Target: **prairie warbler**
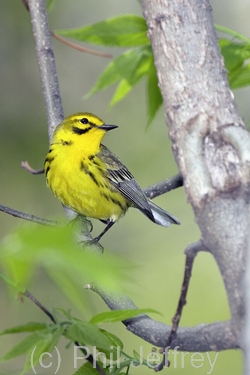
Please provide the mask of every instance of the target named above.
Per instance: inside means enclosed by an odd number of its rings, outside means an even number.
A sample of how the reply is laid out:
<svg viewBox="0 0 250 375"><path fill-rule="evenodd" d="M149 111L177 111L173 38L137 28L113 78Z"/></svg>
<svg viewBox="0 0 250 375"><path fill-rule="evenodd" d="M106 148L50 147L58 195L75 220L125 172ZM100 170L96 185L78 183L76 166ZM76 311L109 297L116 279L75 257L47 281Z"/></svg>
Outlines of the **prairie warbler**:
<svg viewBox="0 0 250 375"><path fill-rule="evenodd" d="M138 209L152 221L167 228L171 224L180 224L176 218L147 199L139 185L123 163L108 148L101 144L102 139L107 131L117 128L117 126L105 124L101 119L90 113L77 113L64 119L56 128L53 137L45 162L44 169L48 185L54 194L62 204L87 217L99 219L106 224L105 230L94 240L99 240L118 219L125 214L129 207L134 207Z"/></svg>

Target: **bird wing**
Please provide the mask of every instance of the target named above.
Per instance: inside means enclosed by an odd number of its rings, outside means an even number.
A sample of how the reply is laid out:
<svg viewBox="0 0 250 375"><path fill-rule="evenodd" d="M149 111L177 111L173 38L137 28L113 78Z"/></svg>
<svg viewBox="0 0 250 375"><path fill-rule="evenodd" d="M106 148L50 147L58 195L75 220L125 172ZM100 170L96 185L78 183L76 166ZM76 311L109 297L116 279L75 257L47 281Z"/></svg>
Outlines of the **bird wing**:
<svg viewBox="0 0 250 375"><path fill-rule="evenodd" d="M114 187L127 199L131 201L132 205L140 210L147 216L154 221L154 217L151 210L149 203L145 195L133 176L116 155L113 154L108 148L101 144L101 150L99 154L100 159L105 163L106 169L106 177L112 185Z"/></svg>

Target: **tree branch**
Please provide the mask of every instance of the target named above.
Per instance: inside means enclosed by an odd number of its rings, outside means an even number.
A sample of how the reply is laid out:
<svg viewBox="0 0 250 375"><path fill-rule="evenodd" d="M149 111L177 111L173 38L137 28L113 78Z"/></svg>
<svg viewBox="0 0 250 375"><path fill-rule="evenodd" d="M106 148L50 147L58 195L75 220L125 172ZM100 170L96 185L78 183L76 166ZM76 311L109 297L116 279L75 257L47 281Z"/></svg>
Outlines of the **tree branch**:
<svg viewBox="0 0 250 375"><path fill-rule="evenodd" d="M58 81L54 55L51 39L50 30L48 24L45 2L42 0L27 0L27 3L30 15L32 25L38 64L39 66L45 104L49 128L48 127L50 141L51 140L55 127L64 119L63 110Z"/></svg>
<svg viewBox="0 0 250 375"><path fill-rule="evenodd" d="M148 187L143 190L145 194L148 198L152 199L166 193L179 187L183 186L183 180L182 176L179 174L171 178L165 180L159 183L152 185Z"/></svg>
<svg viewBox="0 0 250 375"><path fill-rule="evenodd" d="M44 0L26 0L32 25L36 51L38 64L40 71L43 93L47 115L49 139L51 141L55 127L64 119L63 110L57 74L53 49L51 41L51 37ZM83 240L90 237L87 222L83 221L83 225L81 233ZM68 220L71 220L75 215L73 211L64 207L65 213ZM77 237L79 237L78 233Z"/></svg>
<svg viewBox="0 0 250 375"><path fill-rule="evenodd" d="M177 350L194 352L197 351L202 352L215 350L216 351L239 348L239 344L232 332L232 325L231 321L226 321L224 322L218 322L211 324L201 324L193 327L179 328L176 338L171 344L171 349L177 348ZM152 319L144 314L123 322L128 330L137 336L155 346L164 348L166 344L166 339L170 334L172 327ZM97 292L111 310L130 309L138 309L130 298L124 295L113 293L98 286L91 285L87 288Z"/></svg>
<svg viewBox="0 0 250 375"><path fill-rule="evenodd" d="M21 218L21 219L29 221L47 226L55 226L59 224L55 221L50 220L42 218L36 216L31 214L27 214L16 210L6 206L0 205L0 211L6 213L15 217Z"/></svg>

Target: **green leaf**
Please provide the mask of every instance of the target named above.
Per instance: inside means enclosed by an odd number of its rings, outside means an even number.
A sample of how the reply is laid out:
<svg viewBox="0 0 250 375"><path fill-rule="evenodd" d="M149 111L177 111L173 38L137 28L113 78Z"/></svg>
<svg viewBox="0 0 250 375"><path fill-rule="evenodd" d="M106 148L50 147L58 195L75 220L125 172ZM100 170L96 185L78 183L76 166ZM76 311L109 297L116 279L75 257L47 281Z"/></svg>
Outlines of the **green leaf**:
<svg viewBox="0 0 250 375"><path fill-rule="evenodd" d="M120 81L115 93L110 103L110 107L112 106L125 97L132 89L144 76L148 74L149 65L153 62L152 57L152 52L150 47L146 46L126 51L111 62L108 65L99 78L95 85L91 90L84 98L89 98L95 93L105 89L111 85Z"/></svg>
<svg viewBox="0 0 250 375"><path fill-rule="evenodd" d="M76 341L77 341L82 345L88 344L102 349L109 350L110 350L110 344L108 340L103 334L100 329L93 324L85 322L79 321L78 321L68 326L68 328L66 332L66 337L70 339L75 342Z"/></svg>
<svg viewBox="0 0 250 375"><path fill-rule="evenodd" d="M230 41L226 39L220 39L219 44L220 44L221 52L224 58L226 67L229 72L229 73L236 69L243 64L244 60L249 58L250 57L250 53L249 46L248 46L244 43L237 43Z"/></svg>
<svg viewBox="0 0 250 375"><path fill-rule="evenodd" d="M148 125L151 123L163 101L162 97L161 92L158 85L158 80L156 72L156 69L153 60L153 55L152 57L152 61L148 70L148 75L147 96L147 101L148 121Z"/></svg>
<svg viewBox="0 0 250 375"><path fill-rule="evenodd" d="M248 60L250 57L250 44L244 43L243 42L239 43L233 42L226 39L221 39L219 43L220 43L221 51L225 61L225 65L228 72L228 75L230 86L233 89L248 86L250 82L249 73L249 67Z"/></svg>
<svg viewBox="0 0 250 375"><path fill-rule="evenodd" d="M73 375L100 375L99 371L95 368L88 362L87 362L79 368ZM103 369L104 372L109 373L107 369ZM100 366L102 365L100 364L99 364Z"/></svg>
<svg viewBox="0 0 250 375"><path fill-rule="evenodd" d="M107 338L111 346L118 347L119 347L122 352L124 346L121 340L115 335L105 330L101 329L102 334Z"/></svg>
<svg viewBox="0 0 250 375"><path fill-rule="evenodd" d="M148 69L148 62L151 61L151 57L148 52L149 51L148 47L144 47L133 50L134 57L132 62L128 66L126 72L125 70L121 73L125 73L118 86L115 93L110 102L109 106L111 107L119 101L123 99L133 88L147 73Z"/></svg>
<svg viewBox="0 0 250 375"><path fill-rule="evenodd" d="M230 81L230 85L232 89L240 88L245 87L250 85L250 64L248 64L248 65L244 67L238 72L237 76L231 77Z"/></svg>
<svg viewBox="0 0 250 375"><path fill-rule="evenodd" d="M123 344L121 340L116 336L109 332L105 330L101 330L102 334L107 338L110 344L109 350L108 351L103 349L101 349L104 354L105 354L107 359L112 359L110 360L115 361L120 358L123 348Z"/></svg>
<svg viewBox="0 0 250 375"><path fill-rule="evenodd" d="M74 292L71 299L77 298L75 302L78 308L80 306L79 299L80 291L78 296L76 296L76 289L81 289L83 292L83 285L91 281L96 284L112 290L120 285L124 285L125 274L122 270L126 270L125 261L119 257L108 253L103 256L80 249L73 241L73 236L72 232L73 226L69 225L62 228L53 228L38 226L24 225L15 232L10 235L1 243L0 260L1 267L15 280L11 281L14 287L15 284L22 283L25 279L28 283L25 273L22 277L18 272L21 261L27 270L32 269L35 275L36 267L43 267L50 275L53 273L59 273L64 276L54 277L62 289L66 286L66 278L75 285ZM21 279L15 279L17 274ZM25 289L20 291L24 293Z"/></svg>
<svg viewBox="0 0 250 375"><path fill-rule="evenodd" d="M118 310L103 312L95 315L90 321L90 323L94 324L105 323L112 323L127 320L136 316L147 313L155 313L159 314L159 312L155 310L150 308L145 308L147 309L136 309Z"/></svg>
<svg viewBox="0 0 250 375"><path fill-rule="evenodd" d="M69 37L75 40L82 41L98 45L109 46L127 47L144 45L150 43L146 35L147 28L145 19L136 15L121 15L93 24L78 28L65 30L58 30L54 33L64 36Z"/></svg>
<svg viewBox="0 0 250 375"><path fill-rule="evenodd" d="M0 335L11 334L15 333L28 332L32 332L42 330L44 330L48 328L48 325L41 323L33 322L31 322L21 326L17 326L12 328L6 329L4 331L0 332Z"/></svg>
<svg viewBox="0 0 250 375"><path fill-rule="evenodd" d="M63 316L67 318L67 320L71 322L71 320L72 322L74 318L72 317L70 309L69 311L64 310L66 309L60 308L53 308L53 311L57 312L57 311L61 313ZM54 313L53 316L55 315Z"/></svg>
<svg viewBox="0 0 250 375"><path fill-rule="evenodd" d="M47 268L47 272L49 276L54 282L64 293L68 299L70 301L80 310L78 311L82 311L86 309L86 300L85 295L82 290L82 288L79 288L78 284L78 280L80 280L73 274L71 275L71 279L69 278L67 274L60 272L54 272L54 270L50 268ZM74 279L74 282L71 281Z"/></svg>
<svg viewBox="0 0 250 375"><path fill-rule="evenodd" d="M116 90L115 93L112 98L109 104L110 109L114 104L115 104L121 100L130 92L133 87L133 86L129 81L125 80L121 80L121 81Z"/></svg>
<svg viewBox="0 0 250 375"><path fill-rule="evenodd" d="M145 359L141 358L141 356L137 351L133 350L133 354L135 359L140 363L142 363L144 360ZM141 360L143 359L143 361Z"/></svg>
<svg viewBox="0 0 250 375"><path fill-rule="evenodd" d="M95 85L91 90L84 98L88 98L97 92L105 89L111 85L123 79L130 79L131 75L136 69L141 58L141 48L136 48L138 49L129 50L120 55L108 64L108 65L99 78Z"/></svg>
<svg viewBox="0 0 250 375"><path fill-rule="evenodd" d="M22 372L22 374L26 373L31 367L35 367L39 362L43 353L49 353L53 351L56 345L64 330L64 328L60 326L54 326L47 335L42 335L40 339L37 343L36 347L31 348L26 357L26 360L24 368Z"/></svg>
<svg viewBox="0 0 250 375"><path fill-rule="evenodd" d="M25 338L8 351L5 355L1 357L0 362L4 361L17 357L26 353L35 347L40 341L40 337L38 333L34 333Z"/></svg>
<svg viewBox="0 0 250 375"><path fill-rule="evenodd" d="M43 347L44 342L51 342L51 338L53 337L53 332L55 332L58 330L54 327L47 328L46 326L46 329L40 330L28 336L21 341L17 344L4 355L1 359L1 361L5 361L19 356L29 352L33 350L36 346L40 346L39 345Z"/></svg>

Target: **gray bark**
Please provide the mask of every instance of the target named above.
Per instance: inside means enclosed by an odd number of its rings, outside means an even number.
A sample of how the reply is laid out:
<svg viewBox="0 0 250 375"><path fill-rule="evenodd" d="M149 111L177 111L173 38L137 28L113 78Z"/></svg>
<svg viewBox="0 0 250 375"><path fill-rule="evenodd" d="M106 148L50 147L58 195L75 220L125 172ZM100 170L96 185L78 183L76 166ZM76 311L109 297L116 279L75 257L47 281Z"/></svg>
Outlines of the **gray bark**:
<svg viewBox="0 0 250 375"><path fill-rule="evenodd" d="M243 283L249 236L249 183L250 137L238 112L232 92L229 87L223 59L220 53L216 34L214 29L211 8L207 0L158 0L153 2L149 0L142 0L144 12L148 27L148 35L151 41L156 65L159 83L163 98L167 123L176 161L183 177L186 194L195 214L197 223L202 233L202 240L206 248L214 257L219 267L226 289L231 312L231 333L238 345L242 346L242 332L244 312L244 292Z"/></svg>

